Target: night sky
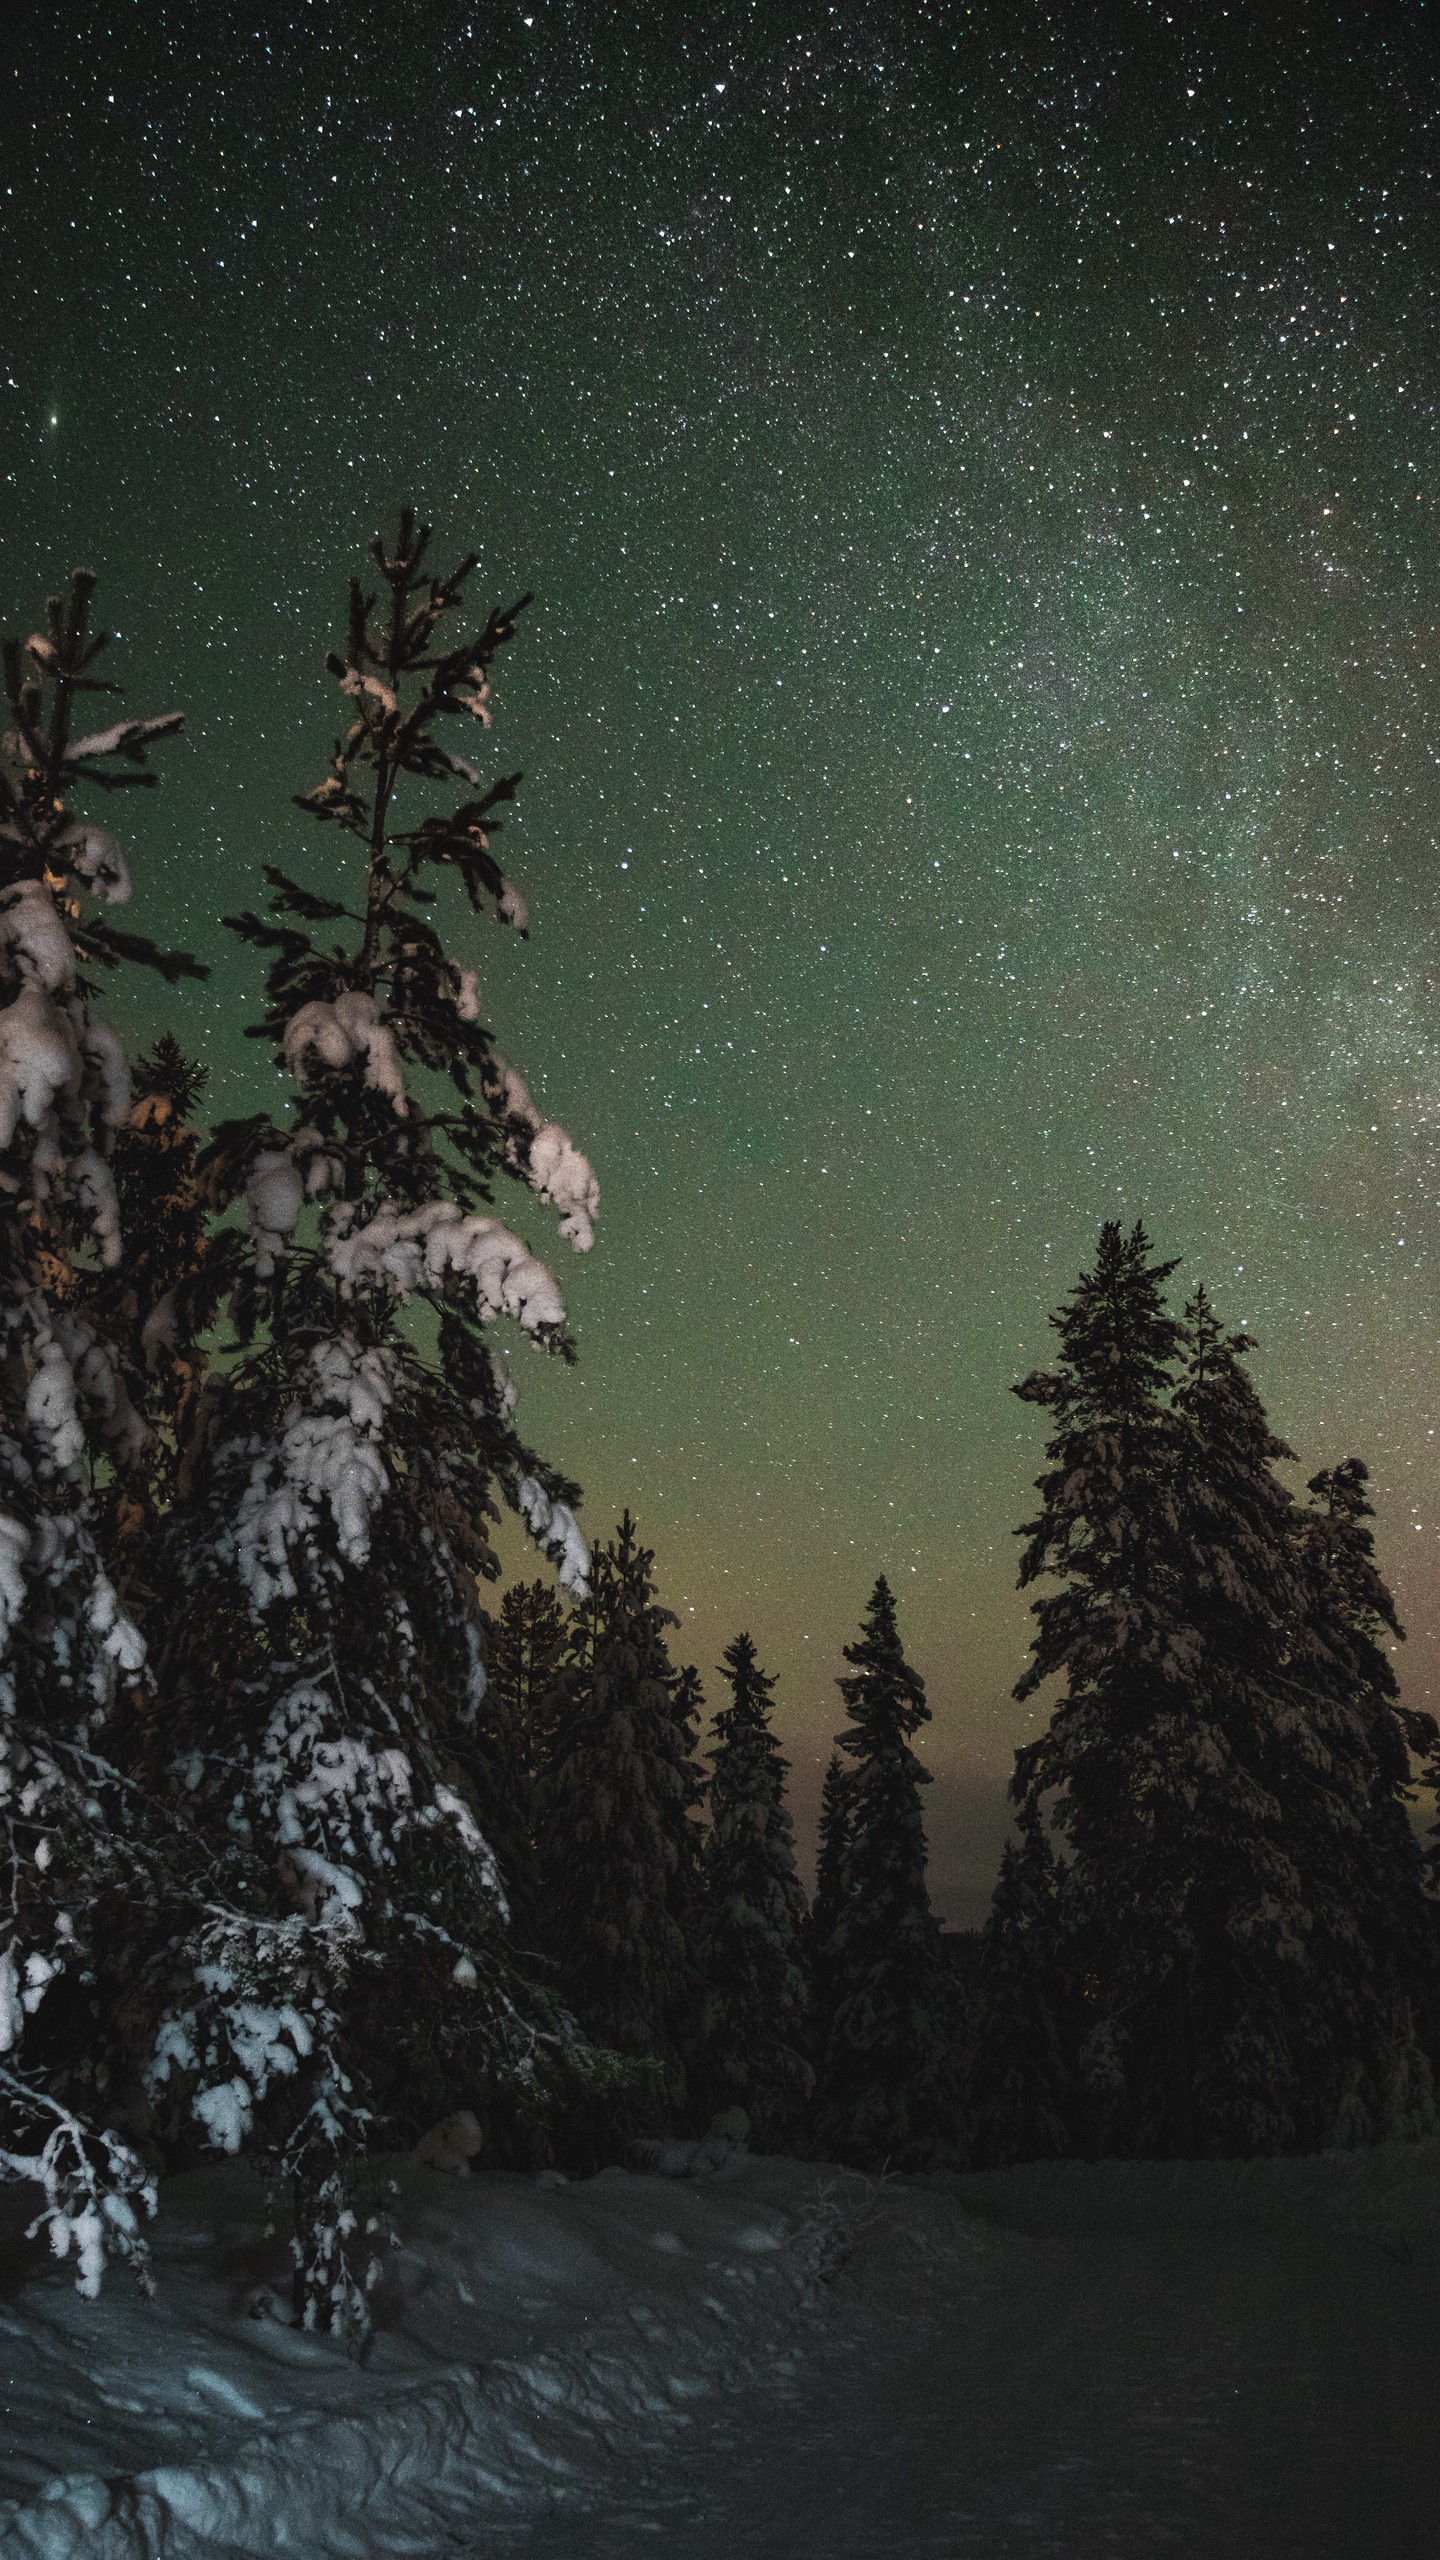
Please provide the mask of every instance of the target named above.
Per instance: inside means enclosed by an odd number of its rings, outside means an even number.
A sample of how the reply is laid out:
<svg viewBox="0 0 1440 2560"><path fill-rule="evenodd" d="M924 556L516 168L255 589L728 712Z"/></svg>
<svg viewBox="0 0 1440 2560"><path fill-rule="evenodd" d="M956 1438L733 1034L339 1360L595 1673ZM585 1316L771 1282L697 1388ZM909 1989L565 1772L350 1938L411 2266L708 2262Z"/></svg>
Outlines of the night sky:
<svg viewBox="0 0 1440 2560"><path fill-rule="evenodd" d="M1307 1473L1353 1451L1373 1465L1412 1702L1440 1696L1440 1460L1437 1433L1437 528L1433 11L1162 8L523 5L257 8L78 5L3 66L0 603L12 628L75 559L99 566L133 708L190 713L162 795L128 802L140 926L186 942L216 966L204 990L126 989L118 1013L141 1038L168 1020L211 1057L216 1110L255 1108L274 1088L253 1042L259 971L216 923L278 858L316 878L327 846L287 801L318 777L334 724L322 661L365 539L410 494L455 551L479 547L487 602L537 592L499 679L495 757L528 775L507 859L532 904L531 941L477 936L500 1044L597 1164L603 1219L594 1256L564 1267L580 1370L517 1354L530 1436L583 1481L592 1535L633 1504L701 1668L746 1623L772 1669L804 1827L837 1716L838 1653L883 1568L932 1699L930 1818L937 1906L966 1922L994 1873L1026 1628L1011 1539L1040 1460L1040 1418L1011 1397L1106 1216L1135 1217L1261 1341L1254 1376Z"/></svg>

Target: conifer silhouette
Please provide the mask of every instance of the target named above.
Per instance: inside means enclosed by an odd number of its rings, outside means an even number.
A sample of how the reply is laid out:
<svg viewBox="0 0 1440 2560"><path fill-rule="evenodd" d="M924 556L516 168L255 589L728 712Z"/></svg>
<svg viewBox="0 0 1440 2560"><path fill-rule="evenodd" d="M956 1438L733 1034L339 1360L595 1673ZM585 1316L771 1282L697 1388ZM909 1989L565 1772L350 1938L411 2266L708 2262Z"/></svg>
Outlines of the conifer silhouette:
<svg viewBox="0 0 1440 2560"><path fill-rule="evenodd" d="M769 1725L769 1699L775 1683L760 1669L752 1639L743 1633L725 1649L722 1668L731 1699L715 1713L704 1867L704 1914L700 1964L705 1987L701 2043L710 2102L714 2109L744 2108L756 2149L786 2149L797 2143L814 2078L808 2058L810 2038L809 1993L804 1959L805 1897L795 1869L793 1829L783 1794L788 1768Z"/></svg>
<svg viewBox="0 0 1440 2560"><path fill-rule="evenodd" d="M951 2101L946 2088L948 1997L925 1877L927 1854L919 1791L930 1776L909 1745L929 1716L922 1683L903 1655L892 1594L883 1577L877 1581L858 1640L843 1651L853 1670L838 1683L852 1720L838 1740L849 1762L844 1781L844 1845L833 1929L816 1950L821 1996L815 2124L821 2154L861 2167L915 2167L931 2160Z"/></svg>

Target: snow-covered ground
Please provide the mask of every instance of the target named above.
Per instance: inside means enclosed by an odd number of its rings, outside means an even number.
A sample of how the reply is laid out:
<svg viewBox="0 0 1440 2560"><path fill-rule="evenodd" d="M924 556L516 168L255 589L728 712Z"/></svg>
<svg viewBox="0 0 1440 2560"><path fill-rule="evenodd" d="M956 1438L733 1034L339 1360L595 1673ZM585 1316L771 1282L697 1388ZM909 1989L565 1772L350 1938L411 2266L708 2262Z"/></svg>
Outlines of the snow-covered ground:
<svg viewBox="0 0 1440 2560"><path fill-rule="evenodd" d="M158 2227L159 2305L112 2285L93 2307L27 2252L12 2249L1 2309L0 2554L194 2560L267 2552L612 2560L639 2551L712 2560L818 2554L829 2560L1175 2555L1200 2560L1431 2560L1440 2530L1440 2142L1304 2162L1032 2168L976 2179L864 2183L791 2162L741 2159L717 2175L681 2181L615 2172L562 2188L499 2174L462 2180L404 2163L375 2345L363 2370L265 2313L265 2289L283 2284L283 2248L262 2233L258 2189L237 2165L169 2182Z"/></svg>
<svg viewBox="0 0 1440 2560"><path fill-rule="evenodd" d="M178 2176L164 2186L155 2242L156 2303L112 2275L98 2304L77 2297L68 2271L21 2242L22 2198L3 2194L10 2234L0 2308L0 2554L100 2560L292 2551L308 2556L454 2550L455 2532L580 2496L610 2478L616 2443L662 2442L708 2394L758 2378L810 2324L834 2250L835 2196L865 2188L807 2166L741 2158L715 2174L685 2179L613 2170L572 2186L499 2173L462 2179L412 2162L384 2163L375 2201L392 2212L399 2245L386 2252L373 2343L362 2368L284 2321L285 2244L264 2233L262 2191L243 2163ZM943 2200L915 2198L914 2222L955 2219Z"/></svg>

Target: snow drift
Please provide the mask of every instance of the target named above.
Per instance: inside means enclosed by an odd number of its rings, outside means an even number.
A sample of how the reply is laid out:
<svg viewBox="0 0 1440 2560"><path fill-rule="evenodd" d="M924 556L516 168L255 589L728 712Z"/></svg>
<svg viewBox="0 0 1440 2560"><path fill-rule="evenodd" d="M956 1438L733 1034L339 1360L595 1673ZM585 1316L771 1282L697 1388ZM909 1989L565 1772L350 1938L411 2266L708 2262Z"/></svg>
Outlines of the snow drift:
<svg viewBox="0 0 1440 2560"><path fill-rule="evenodd" d="M693 2400L761 2373L815 2296L835 2219L833 2171L741 2155L720 2173L680 2178L609 2170L583 2183L497 2172L460 2178L409 2159L376 2167L374 2202L392 2209L397 2235L376 2298L377 2331L363 2366L283 2318L289 2263L284 2237L266 2237L262 2188L242 2161L203 2167L164 2184L154 2249L158 2302L147 2305L116 2275L97 2304L80 2301L65 2269L22 2242L19 2203L10 2214L0 2306L0 2358L7 2422L0 2458L0 2553L25 2560L230 2560L257 2553L432 2555L453 2527L574 2497L608 2460L612 2438L686 2428Z"/></svg>

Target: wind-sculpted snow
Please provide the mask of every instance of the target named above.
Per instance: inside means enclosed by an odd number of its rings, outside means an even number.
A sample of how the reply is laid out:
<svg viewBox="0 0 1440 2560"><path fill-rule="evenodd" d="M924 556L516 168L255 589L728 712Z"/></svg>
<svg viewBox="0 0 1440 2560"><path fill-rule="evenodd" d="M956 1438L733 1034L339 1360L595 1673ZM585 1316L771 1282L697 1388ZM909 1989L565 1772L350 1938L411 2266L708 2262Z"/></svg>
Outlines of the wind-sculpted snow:
<svg viewBox="0 0 1440 2560"><path fill-rule="evenodd" d="M365 2365L284 2321L289 2276L283 2239L266 2239L260 2183L237 2161L166 2182L155 2235L160 2315L112 2283L97 2305L77 2304L60 2268L33 2250L0 2305L9 2423L0 2457L0 2549L17 2560L226 2560L290 2550L310 2560L433 2560L437 2552L522 2548L551 2560L638 2550L893 2560L901 2552L1070 2560L1175 2550L1199 2560L1348 2560L1433 2547L1433 2505L1412 2539L1414 2447L1426 2437L1402 2409L1408 2375L1385 2351L1423 2347L1424 2273L1440 2239L1440 2142L1291 2162L1041 2165L981 2179L872 2182L785 2160L735 2160L713 2177L463 2175L408 2162L375 2164L395 2220ZM1407 2459L1413 2472L1403 2516L1389 2503ZM1408 2397L1423 2412L1430 2373L1421 2363Z"/></svg>

